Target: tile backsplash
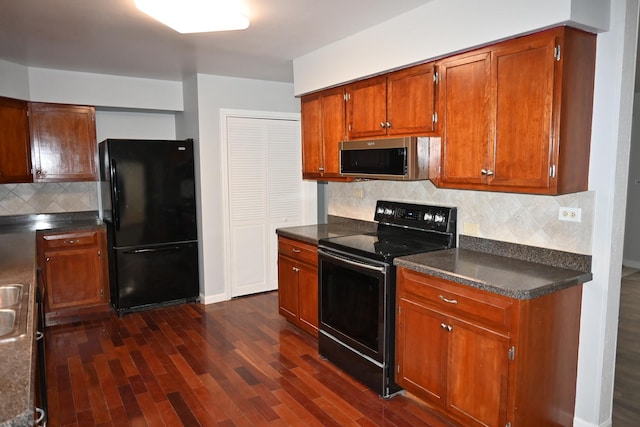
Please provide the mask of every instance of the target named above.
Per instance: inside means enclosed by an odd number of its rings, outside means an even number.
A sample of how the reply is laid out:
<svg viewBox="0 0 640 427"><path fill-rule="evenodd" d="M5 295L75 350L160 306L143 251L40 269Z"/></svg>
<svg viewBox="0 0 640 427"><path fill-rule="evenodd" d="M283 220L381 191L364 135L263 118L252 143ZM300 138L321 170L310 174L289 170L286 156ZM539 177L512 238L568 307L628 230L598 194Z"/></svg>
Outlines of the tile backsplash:
<svg viewBox="0 0 640 427"><path fill-rule="evenodd" d="M392 200L413 203L454 206L458 207L458 234L468 235L495 240L589 255L591 251L595 197L594 192L584 192L560 196L545 196L444 189L438 189L429 181L402 182L398 181L361 181L363 182L340 183L332 182L328 183L328 214L369 221L373 220L375 205L377 200ZM559 221L558 215L560 207L581 208L581 222Z"/></svg>
<svg viewBox="0 0 640 427"><path fill-rule="evenodd" d="M45 183L11 184L0 185L0 216L45 213L57 213L98 210L97 193L97 182L64 182L62 183Z"/></svg>

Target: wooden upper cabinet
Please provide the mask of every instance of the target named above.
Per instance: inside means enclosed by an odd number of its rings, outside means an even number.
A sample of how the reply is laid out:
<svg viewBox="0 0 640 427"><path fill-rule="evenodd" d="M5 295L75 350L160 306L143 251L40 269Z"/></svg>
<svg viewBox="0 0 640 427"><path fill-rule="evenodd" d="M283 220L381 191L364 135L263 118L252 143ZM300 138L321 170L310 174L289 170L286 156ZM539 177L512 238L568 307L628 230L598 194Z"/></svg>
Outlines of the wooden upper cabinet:
<svg viewBox="0 0 640 427"><path fill-rule="evenodd" d="M303 171L303 178L308 179L339 180L347 180L340 176L339 163L339 142L345 139L345 111L344 88L340 87L305 96L301 100Z"/></svg>
<svg viewBox="0 0 640 427"><path fill-rule="evenodd" d="M347 135L349 139L376 137L387 135L423 135L435 132L435 90L436 82L433 63L428 63L415 66L399 71L353 83L347 86Z"/></svg>
<svg viewBox="0 0 640 427"><path fill-rule="evenodd" d="M440 91L441 118L443 131L440 172L436 184L442 187L555 195L587 190L595 68L596 35L567 27L562 27L499 43L488 47L442 60L438 64L441 76Z"/></svg>
<svg viewBox="0 0 640 427"><path fill-rule="evenodd" d="M444 137L441 143L441 169L438 184L457 185L481 185L486 178L481 173L482 169L490 168L491 110L490 105L491 83L490 54L486 52L473 54L464 54L453 57L439 64L440 84L441 125Z"/></svg>
<svg viewBox="0 0 640 427"><path fill-rule="evenodd" d="M386 76L383 75L350 84L347 89L347 127L348 139L373 137L386 135L387 124L386 105Z"/></svg>
<svg viewBox="0 0 640 427"><path fill-rule="evenodd" d="M411 67L406 69L394 72L387 76L387 120L389 124L387 131L387 135L408 134L414 134L423 135L432 133L436 130L435 101L435 90L437 82L433 63L429 63Z"/></svg>
<svg viewBox="0 0 640 427"><path fill-rule="evenodd" d="M97 149L94 107L33 102L29 104L32 158L34 171L33 182L88 181L94 181L98 180L96 164Z"/></svg>
<svg viewBox="0 0 640 427"><path fill-rule="evenodd" d="M28 112L28 102L9 98L0 97L0 183L22 183L31 182L31 169Z"/></svg>

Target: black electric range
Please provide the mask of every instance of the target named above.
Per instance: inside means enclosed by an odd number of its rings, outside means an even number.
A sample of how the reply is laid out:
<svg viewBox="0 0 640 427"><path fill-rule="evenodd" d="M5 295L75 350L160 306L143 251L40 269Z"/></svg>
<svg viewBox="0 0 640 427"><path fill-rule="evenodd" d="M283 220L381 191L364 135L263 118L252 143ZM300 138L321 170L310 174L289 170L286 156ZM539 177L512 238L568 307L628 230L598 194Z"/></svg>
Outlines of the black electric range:
<svg viewBox="0 0 640 427"><path fill-rule="evenodd" d="M377 201L374 218L378 223L376 232L321 239L318 245L319 275L319 351L321 355L384 397L389 397L401 389L394 381L395 335L395 269L393 259L400 256L452 248L456 246L456 229L457 209L453 207L434 206L385 201Z"/></svg>

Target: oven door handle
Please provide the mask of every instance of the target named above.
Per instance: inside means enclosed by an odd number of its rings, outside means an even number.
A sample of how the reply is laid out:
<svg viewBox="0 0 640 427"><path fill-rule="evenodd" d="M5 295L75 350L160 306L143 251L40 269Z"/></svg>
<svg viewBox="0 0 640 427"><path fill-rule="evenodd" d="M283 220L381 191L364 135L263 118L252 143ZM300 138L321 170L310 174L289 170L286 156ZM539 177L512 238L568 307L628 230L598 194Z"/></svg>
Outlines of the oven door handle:
<svg viewBox="0 0 640 427"><path fill-rule="evenodd" d="M360 262L344 257L338 255L333 253L321 252L324 255L330 258L332 258L338 261L343 262L352 266L362 268L373 271L384 273L387 267L381 266L375 266L368 264Z"/></svg>

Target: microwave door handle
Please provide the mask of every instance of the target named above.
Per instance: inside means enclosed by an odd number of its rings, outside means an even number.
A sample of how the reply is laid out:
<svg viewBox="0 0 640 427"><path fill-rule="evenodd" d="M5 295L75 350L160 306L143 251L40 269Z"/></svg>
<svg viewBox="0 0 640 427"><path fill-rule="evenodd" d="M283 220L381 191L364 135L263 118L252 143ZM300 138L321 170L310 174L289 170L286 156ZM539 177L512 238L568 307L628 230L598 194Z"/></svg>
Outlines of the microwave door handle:
<svg viewBox="0 0 640 427"><path fill-rule="evenodd" d="M335 254L330 254L324 253L329 257L353 266L370 270L382 273L384 273L386 268L381 266L373 266L368 264L355 261Z"/></svg>

